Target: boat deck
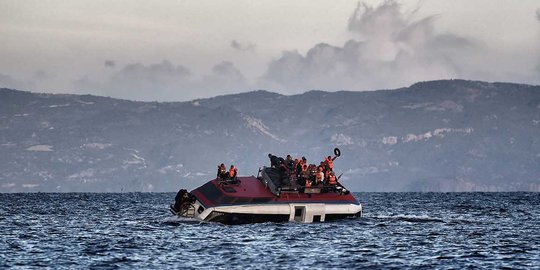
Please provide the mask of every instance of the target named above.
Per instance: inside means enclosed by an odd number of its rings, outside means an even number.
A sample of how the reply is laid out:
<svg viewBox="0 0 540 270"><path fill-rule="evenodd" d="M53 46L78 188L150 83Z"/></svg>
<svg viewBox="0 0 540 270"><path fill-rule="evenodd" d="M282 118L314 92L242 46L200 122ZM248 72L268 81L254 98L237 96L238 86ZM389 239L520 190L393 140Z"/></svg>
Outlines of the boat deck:
<svg viewBox="0 0 540 270"><path fill-rule="evenodd" d="M317 192L310 192L304 193L290 188L280 192L281 187L273 187L279 191L273 192L271 184L264 181L264 177L258 178L252 176L248 177L237 177L237 183L216 179L209 182L191 192L206 207L210 207L230 205L264 204L287 203L328 203L332 204L339 203L347 203L358 204L358 202L350 193L346 194L342 194L337 192L321 192L321 188L315 187L311 189L315 190L318 189Z"/></svg>

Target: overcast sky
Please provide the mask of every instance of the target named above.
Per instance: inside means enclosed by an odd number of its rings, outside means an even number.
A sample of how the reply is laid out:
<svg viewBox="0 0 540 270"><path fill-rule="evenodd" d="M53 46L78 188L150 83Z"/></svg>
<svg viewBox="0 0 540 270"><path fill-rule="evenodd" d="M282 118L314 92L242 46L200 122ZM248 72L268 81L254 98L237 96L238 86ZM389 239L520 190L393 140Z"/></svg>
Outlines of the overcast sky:
<svg viewBox="0 0 540 270"><path fill-rule="evenodd" d="M32 0L0 0L0 86L38 92L91 94L138 100L182 101L224 94L264 89L285 94L295 94L314 89L333 91L342 89L360 91L403 87L418 81L455 78L540 84L540 0L518 0L345 1L341 0L324 1L310 0L261 1L233 0L212 1L202 0L191 1L79 0L62 1Z"/></svg>

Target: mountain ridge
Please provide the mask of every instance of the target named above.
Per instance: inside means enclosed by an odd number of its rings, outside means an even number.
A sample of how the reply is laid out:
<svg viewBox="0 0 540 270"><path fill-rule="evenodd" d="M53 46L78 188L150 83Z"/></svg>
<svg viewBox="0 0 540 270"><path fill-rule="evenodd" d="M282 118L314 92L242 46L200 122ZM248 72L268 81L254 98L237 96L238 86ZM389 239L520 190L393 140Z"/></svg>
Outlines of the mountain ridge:
<svg viewBox="0 0 540 270"><path fill-rule="evenodd" d="M340 181L355 191L540 191L540 87L522 84L456 80L439 80L418 83L398 89L361 92L347 91L327 92L316 90L294 95L283 95L263 90L181 102L142 102L89 95L43 94L1 88L0 93L0 150L4 153L0 159L0 192L65 192L174 191L182 186L193 188L214 177L214 167L221 162L237 165L243 175L256 174L259 166L267 165L266 154L304 156L316 164L336 146L340 147L344 155L336 161L336 168L345 174Z"/></svg>

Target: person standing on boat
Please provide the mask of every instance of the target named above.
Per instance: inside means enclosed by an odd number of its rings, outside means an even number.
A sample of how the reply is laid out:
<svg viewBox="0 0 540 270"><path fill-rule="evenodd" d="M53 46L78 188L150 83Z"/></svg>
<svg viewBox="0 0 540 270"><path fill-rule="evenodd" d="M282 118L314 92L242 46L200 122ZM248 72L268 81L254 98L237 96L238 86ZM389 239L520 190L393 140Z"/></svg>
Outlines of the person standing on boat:
<svg viewBox="0 0 540 270"><path fill-rule="evenodd" d="M336 156L335 156L332 158L331 156L327 156L327 157L324 162L324 164L327 170L329 171L333 171L333 167L334 167L333 161L338 157Z"/></svg>
<svg viewBox="0 0 540 270"><path fill-rule="evenodd" d="M324 174L323 169L322 167L318 167L318 170L315 176L315 181L316 183L314 184L319 185L323 184L324 178Z"/></svg>
<svg viewBox="0 0 540 270"><path fill-rule="evenodd" d="M269 152L268 156L270 160L271 166L271 167L276 168L280 167L279 166L279 158L277 156L273 155L270 153Z"/></svg>
<svg viewBox="0 0 540 270"><path fill-rule="evenodd" d="M295 171L296 173L296 177L297 181L301 179L301 175L304 164L305 166L304 159L305 159L303 156L303 159L297 159Z"/></svg>

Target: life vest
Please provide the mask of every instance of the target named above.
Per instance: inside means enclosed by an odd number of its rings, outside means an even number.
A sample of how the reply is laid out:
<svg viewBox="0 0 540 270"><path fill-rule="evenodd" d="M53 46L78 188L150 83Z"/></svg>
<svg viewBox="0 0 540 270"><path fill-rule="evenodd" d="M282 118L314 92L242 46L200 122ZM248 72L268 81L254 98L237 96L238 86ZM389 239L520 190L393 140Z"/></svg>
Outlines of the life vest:
<svg viewBox="0 0 540 270"><path fill-rule="evenodd" d="M327 164L329 165L327 165L330 170L332 170L334 166L333 161L332 159L327 159Z"/></svg>
<svg viewBox="0 0 540 270"><path fill-rule="evenodd" d="M334 176L333 174L329 176L328 183L331 185L336 185L337 183L335 175Z"/></svg>
<svg viewBox="0 0 540 270"><path fill-rule="evenodd" d="M231 177L231 178L235 176L236 174L237 169L235 168L231 168L229 171L229 177Z"/></svg>

